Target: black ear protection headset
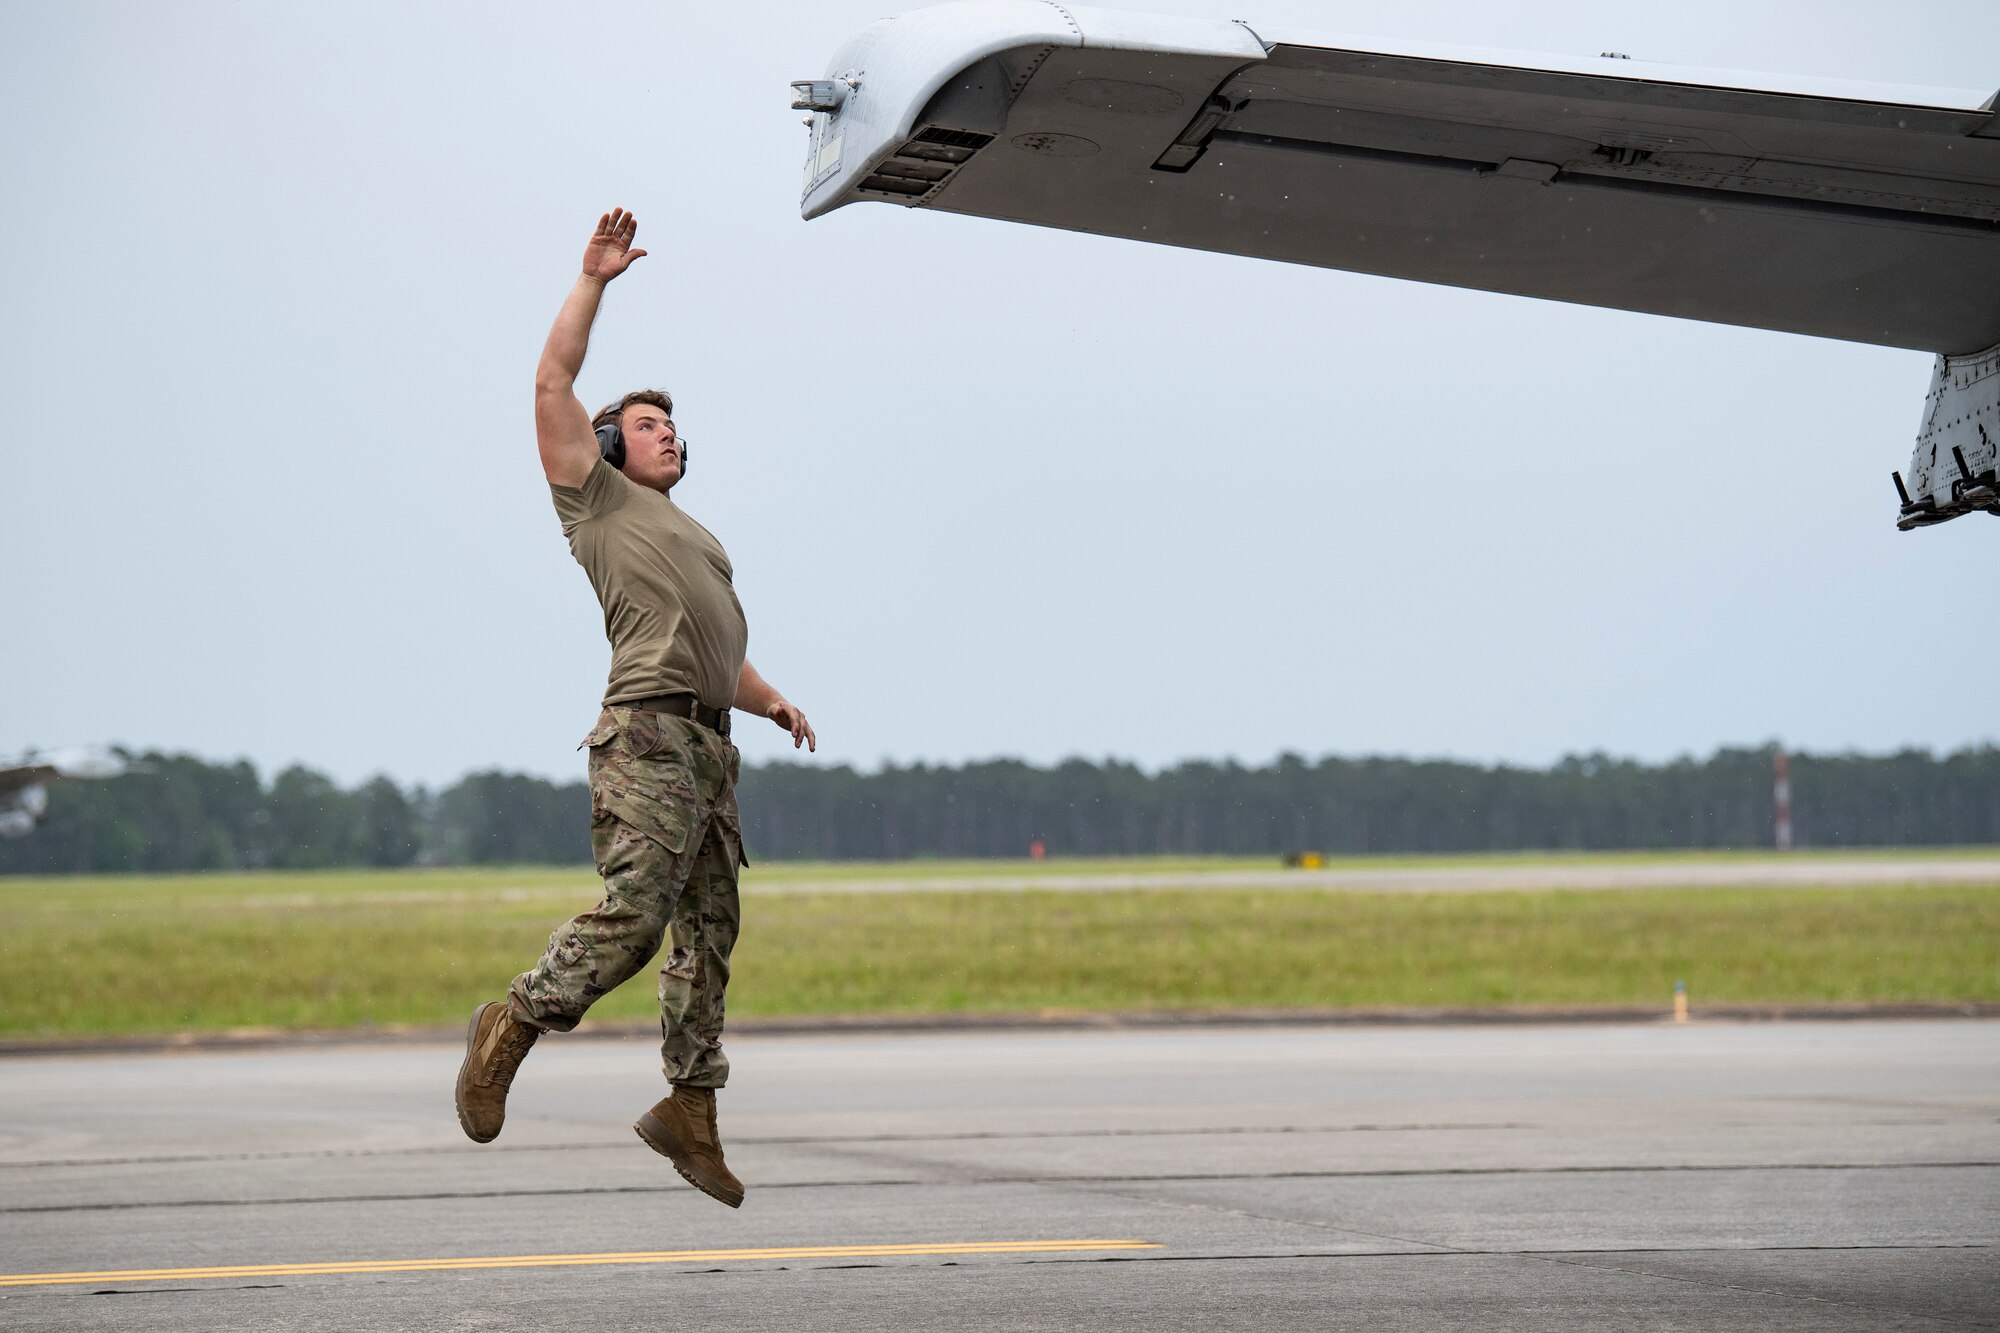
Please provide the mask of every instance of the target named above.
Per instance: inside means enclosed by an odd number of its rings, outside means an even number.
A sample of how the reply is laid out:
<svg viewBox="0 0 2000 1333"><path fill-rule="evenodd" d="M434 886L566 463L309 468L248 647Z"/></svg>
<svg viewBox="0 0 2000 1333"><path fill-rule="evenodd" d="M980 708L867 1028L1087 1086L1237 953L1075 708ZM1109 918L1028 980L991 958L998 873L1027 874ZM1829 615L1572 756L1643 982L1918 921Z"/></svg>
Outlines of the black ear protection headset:
<svg viewBox="0 0 2000 1333"><path fill-rule="evenodd" d="M625 462L625 442L621 426L616 416L595 425L594 432L602 457L613 467L622 470ZM688 448L677 432L675 441L680 457L680 474L683 479L688 469Z"/></svg>

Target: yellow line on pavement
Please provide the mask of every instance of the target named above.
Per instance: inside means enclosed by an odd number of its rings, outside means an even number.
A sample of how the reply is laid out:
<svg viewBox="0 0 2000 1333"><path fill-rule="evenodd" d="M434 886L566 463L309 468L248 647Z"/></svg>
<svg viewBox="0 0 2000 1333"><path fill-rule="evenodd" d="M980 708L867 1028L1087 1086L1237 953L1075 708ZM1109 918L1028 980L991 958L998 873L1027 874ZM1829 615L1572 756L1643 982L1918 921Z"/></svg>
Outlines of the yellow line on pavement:
<svg viewBox="0 0 2000 1333"><path fill-rule="evenodd" d="M0 1287L115 1281L150 1281L540 1267L839 1258L911 1257L986 1254L1044 1253L1161 1248L1157 1243L1118 1239L1066 1240L827 1246L389 1260L336 1261L305 1263L36 1273L0 1275Z"/></svg>

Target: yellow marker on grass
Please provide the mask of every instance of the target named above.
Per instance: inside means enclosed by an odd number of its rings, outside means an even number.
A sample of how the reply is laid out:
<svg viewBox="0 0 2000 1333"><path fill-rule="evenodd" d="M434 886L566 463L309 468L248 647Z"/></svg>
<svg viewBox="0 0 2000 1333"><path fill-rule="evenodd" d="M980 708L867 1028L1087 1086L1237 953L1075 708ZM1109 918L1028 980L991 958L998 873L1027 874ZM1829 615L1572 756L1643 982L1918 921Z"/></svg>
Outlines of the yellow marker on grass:
<svg viewBox="0 0 2000 1333"><path fill-rule="evenodd" d="M1674 988L1673 1021L1677 1023L1685 1023L1689 1021L1687 994L1684 980L1677 980Z"/></svg>

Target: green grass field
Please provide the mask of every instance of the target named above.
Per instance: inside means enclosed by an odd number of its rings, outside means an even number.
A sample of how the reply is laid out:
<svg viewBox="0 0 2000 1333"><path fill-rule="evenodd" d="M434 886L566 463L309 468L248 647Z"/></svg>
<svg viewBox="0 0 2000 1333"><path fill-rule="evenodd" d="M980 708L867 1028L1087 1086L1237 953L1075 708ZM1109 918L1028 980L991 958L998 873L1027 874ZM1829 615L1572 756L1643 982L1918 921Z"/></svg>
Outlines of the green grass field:
<svg viewBox="0 0 2000 1333"><path fill-rule="evenodd" d="M1667 1006L1675 979L1686 978L1698 1013L1701 1005L2000 1001L2000 885L1445 893L1376 893L1202 888L1203 872L1271 865L1269 861L1182 859L753 867L746 879L745 925L729 1001L735 1016L1312 1007ZM552 927L596 898L587 868L0 880L0 1034L8 1037L454 1023L535 959ZM1128 871L1187 873L1187 887L1105 892L812 892L816 882ZM648 972L597 1005L592 1018L639 1019L657 1013ZM1378 858L1338 865L1574 864L1582 858Z"/></svg>

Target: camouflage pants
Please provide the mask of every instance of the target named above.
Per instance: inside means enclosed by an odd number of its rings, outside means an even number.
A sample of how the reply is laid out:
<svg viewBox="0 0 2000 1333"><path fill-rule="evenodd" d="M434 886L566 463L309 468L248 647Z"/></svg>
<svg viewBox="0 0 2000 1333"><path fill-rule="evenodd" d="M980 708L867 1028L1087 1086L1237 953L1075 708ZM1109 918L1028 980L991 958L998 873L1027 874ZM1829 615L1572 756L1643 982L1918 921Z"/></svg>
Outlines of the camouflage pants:
<svg viewBox="0 0 2000 1333"><path fill-rule="evenodd" d="M684 718L608 707L588 736L593 854L605 888L601 903L554 931L542 959L509 986L510 1008L517 1019L544 1029L567 1031L574 1027L592 1003L651 963L665 939L670 950L659 973L665 1073L675 1083L719 1089L727 1081L728 1061L721 1048L729 959L740 925L737 876L744 859L734 790L739 768L739 752L725 738Z"/></svg>

